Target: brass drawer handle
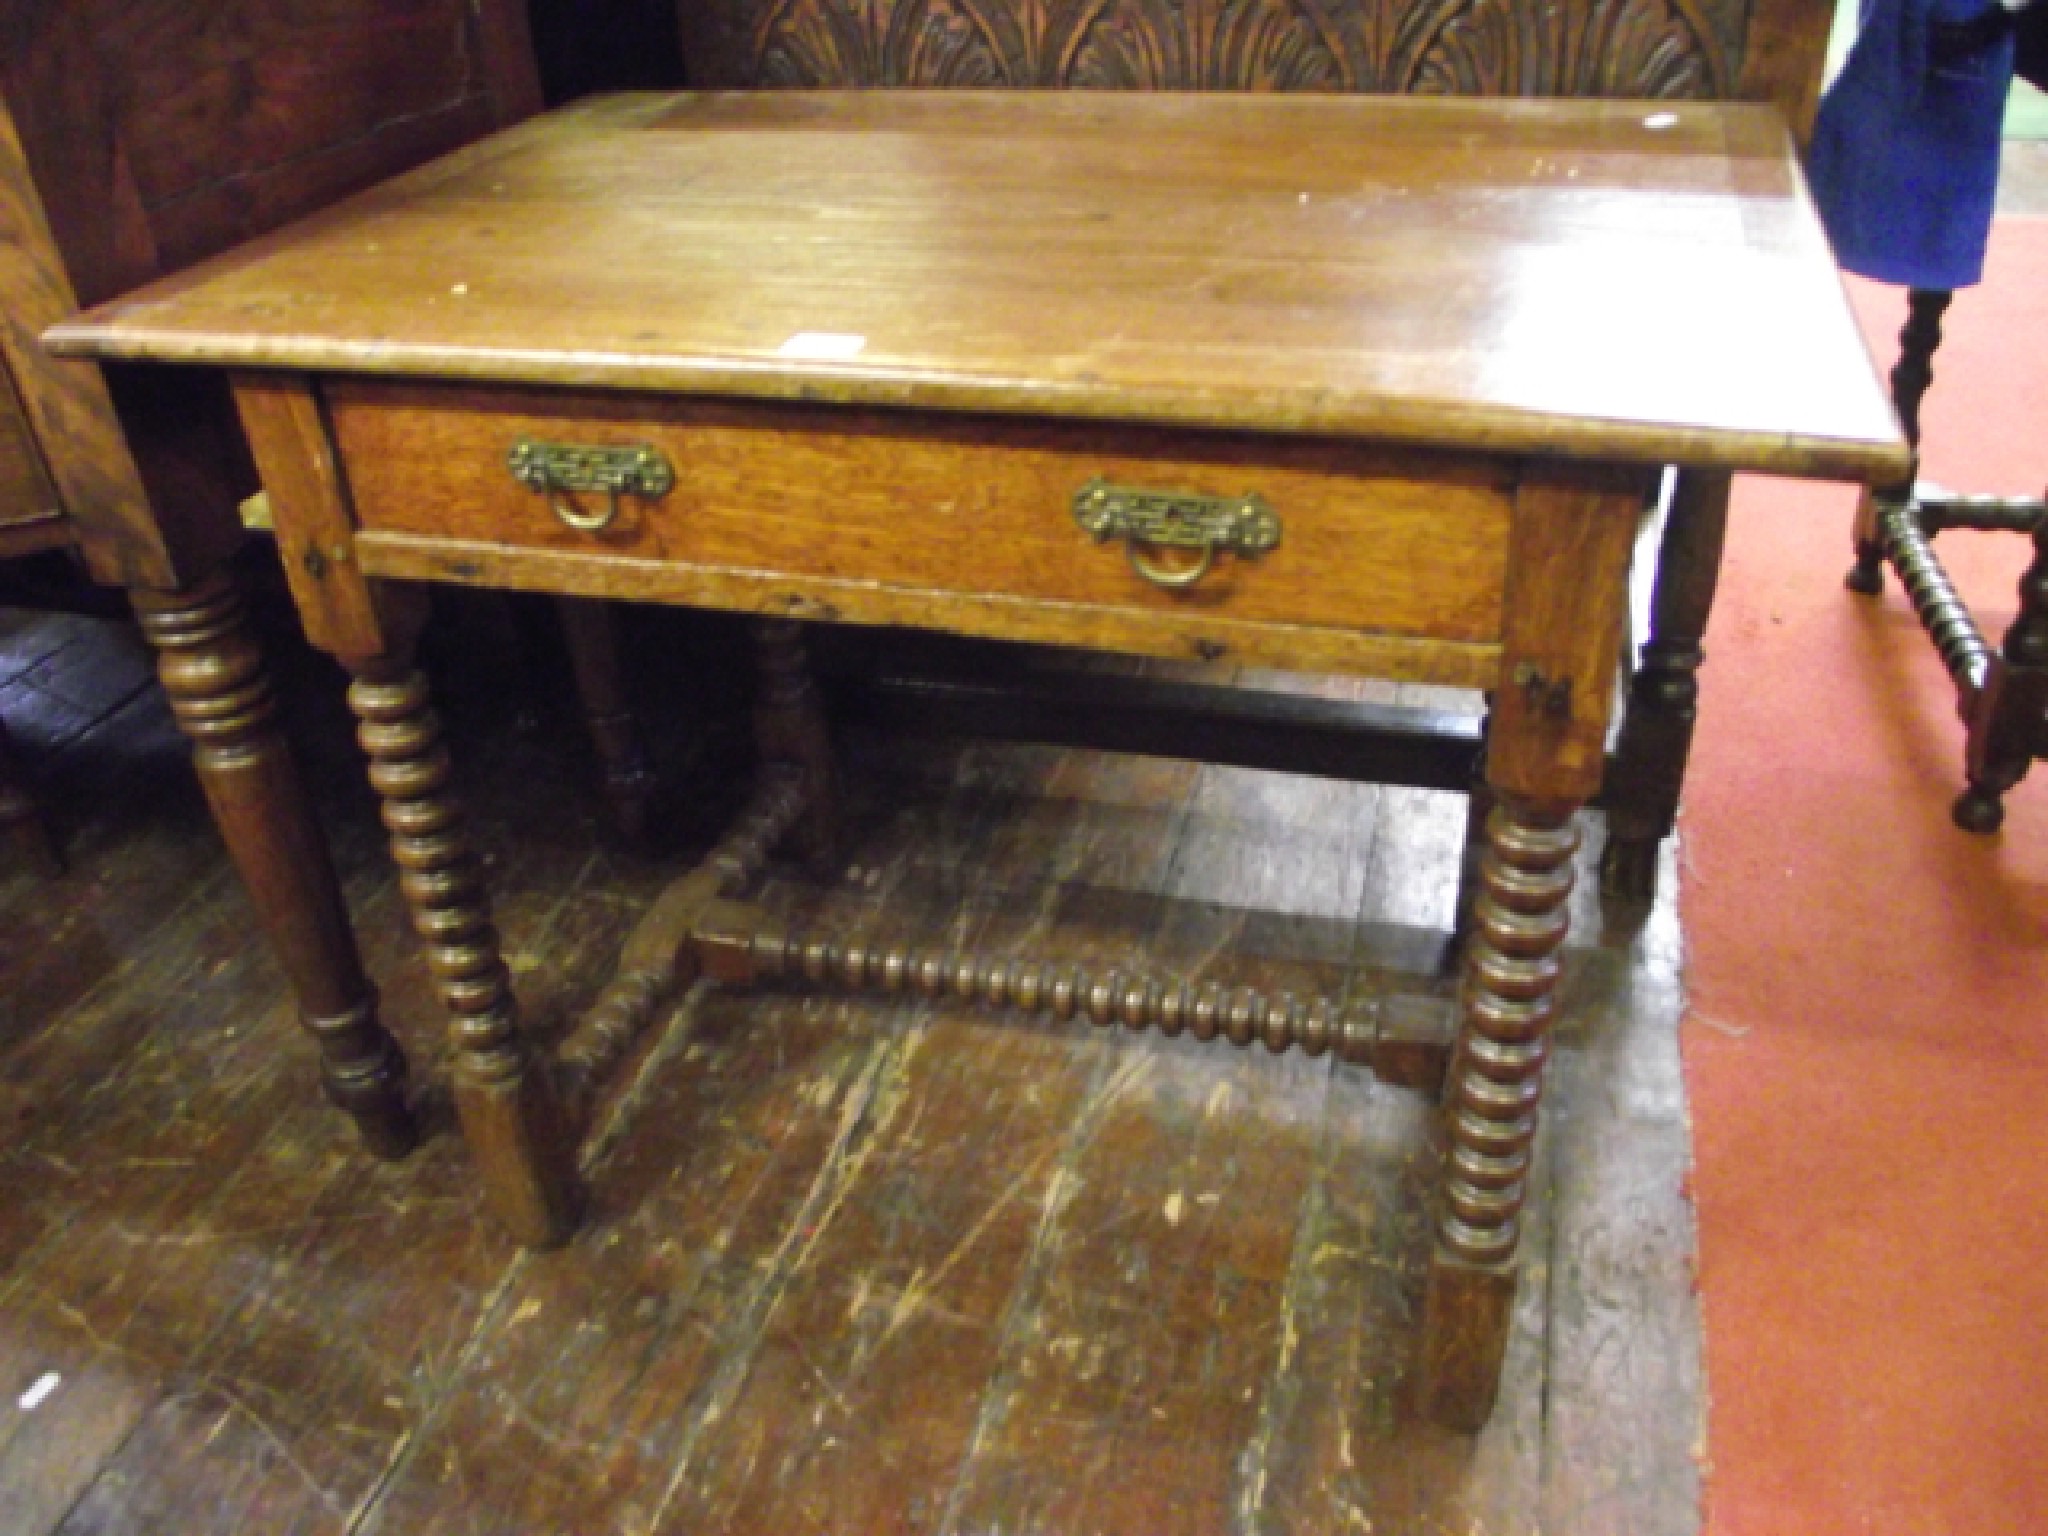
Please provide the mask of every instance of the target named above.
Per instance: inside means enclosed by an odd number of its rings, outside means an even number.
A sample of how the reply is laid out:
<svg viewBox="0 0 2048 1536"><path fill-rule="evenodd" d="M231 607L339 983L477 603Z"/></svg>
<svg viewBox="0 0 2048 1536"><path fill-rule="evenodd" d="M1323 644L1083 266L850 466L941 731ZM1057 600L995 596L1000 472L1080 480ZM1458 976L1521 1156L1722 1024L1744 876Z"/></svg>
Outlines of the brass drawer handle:
<svg viewBox="0 0 2048 1536"><path fill-rule="evenodd" d="M1179 492L1159 492L1114 485L1098 476L1079 489L1073 497L1073 515L1077 524L1099 543L1122 538L1132 568L1149 583L1171 590L1190 588L1211 570L1220 551L1252 558L1279 545L1281 522L1269 504L1256 493L1234 498ZM1199 558L1192 564L1177 566L1162 564L1150 552L1162 548L1199 550Z"/></svg>
<svg viewBox="0 0 2048 1536"><path fill-rule="evenodd" d="M513 477L522 484L547 496L558 520L581 532L599 532L616 520L622 495L630 494L651 500L661 498L675 485L673 469L659 450L645 444L619 447L556 444L522 436L509 450L506 463ZM602 510L584 513L569 497L589 493L603 493L607 500Z"/></svg>

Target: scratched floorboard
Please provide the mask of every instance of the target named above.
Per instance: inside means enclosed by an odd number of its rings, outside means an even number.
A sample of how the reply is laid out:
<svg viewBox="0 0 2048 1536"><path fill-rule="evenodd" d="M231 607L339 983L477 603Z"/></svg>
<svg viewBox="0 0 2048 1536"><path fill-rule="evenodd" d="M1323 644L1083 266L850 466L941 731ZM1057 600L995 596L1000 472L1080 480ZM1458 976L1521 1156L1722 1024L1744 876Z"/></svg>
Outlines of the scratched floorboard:
<svg viewBox="0 0 2048 1536"><path fill-rule="evenodd" d="M1423 1240L1430 1123L1425 1105L1353 1068L928 1005L692 993L616 1095L590 1167L590 1225L563 1253L522 1256L478 1219L451 1135L397 1169L366 1163L317 1097L277 971L258 946L130 643L107 626L0 616L0 703L63 827L75 869L56 883L0 864L0 1526L10 1536L264 1531L342 1536L562 1533L1423 1533L1678 1536L1696 1530L1701 1399L1676 1031L1680 945L1668 905L1637 932L1602 932L1597 901L1582 895L1518 1320L1499 1412L1476 1442L1414 1423L1403 1396ZM766 899L883 932L918 923L1003 953L1031 946L1304 990L1375 972L1427 989L1451 910L1464 808L1458 797L1035 748L851 741L852 838L829 877L779 871ZM559 710L496 697L457 663L448 702L526 1008L547 1029L585 1000L665 867L597 836L583 757ZM299 721L386 1012L431 1091L440 1086L439 1027L333 701L313 698ZM722 762L717 726L671 737L670 760ZM1412 692L1328 682L1318 688L1385 700ZM334 682L317 664L291 664L313 695ZM701 845L703 806L670 839Z"/></svg>

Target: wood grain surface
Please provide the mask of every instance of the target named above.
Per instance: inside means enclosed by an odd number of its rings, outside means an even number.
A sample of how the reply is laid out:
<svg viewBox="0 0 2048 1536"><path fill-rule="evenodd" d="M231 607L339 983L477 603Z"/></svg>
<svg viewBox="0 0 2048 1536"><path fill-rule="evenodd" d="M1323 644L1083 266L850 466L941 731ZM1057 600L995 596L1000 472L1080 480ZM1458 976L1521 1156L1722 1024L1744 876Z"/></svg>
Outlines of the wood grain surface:
<svg viewBox="0 0 2048 1536"><path fill-rule="evenodd" d="M59 504L4 361L0 355L0 531L48 519L58 514Z"/></svg>
<svg viewBox="0 0 2048 1536"><path fill-rule="evenodd" d="M776 93L724 97L620 98L558 116L495 152L405 178L294 232L107 306L49 333L60 351L111 357L806 399L1375 437L1522 452L1862 478L1899 471L1904 453L1776 116L1765 108L1376 98L995 93Z"/></svg>
<svg viewBox="0 0 2048 1536"><path fill-rule="evenodd" d="M527 1536L528 1532L1093 1531L1116 1535L1444 1530L1493 1536L1689 1536L1697 1530L1700 1384L1677 1058L1679 936L1668 904L1639 933L1601 932L1593 881L1582 880L1546 1140L1500 1410L1477 1440L1420 1426L1403 1404L1429 1173L1427 1104L1345 1066L934 1006L695 994L614 1098L590 1168L593 1225L562 1254L521 1255L474 1208L463 1149L446 1128L447 1069L430 973L410 942L344 719L316 707L302 719L387 1017L418 1062L433 1138L403 1167L369 1165L313 1091L284 986L262 951L189 779L162 771L179 741L138 657L85 625L31 630L0 614L0 704L72 826L73 875L61 886L0 868L0 1173L0 1366L0 1527L20 1536L276 1531L324 1536ZM1204 973L1308 989L1355 965L1429 986L1463 838L1459 796L1035 748L888 743L854 736L846 859L828 880L778 873L767 892L779 910L883 927L932 920L983 948L1054 944L1106 964L1148 948ZM553 1031L586 1004L669 867L598 848L599 809L555 735L519 729L498 628L459 607L442 615L447 701L498 886L506 949L537 1027ZM1317 679L1327 696L1469 708L1446 691ZM663 673L685 705L719 682L700 664ZM33 1410L18 1398L51 1371L60 1378ZM716 709L691 734L734 733Z"/></svg>
<svg viewBox="0 0 2048 1536"><path fill-rule="evenodd" d="M1140 651L1291 659L1361 667L1429 636L1449 646L1412 645L1408 674L1443 656L1433 681L1473 682L1469 664L1498 641L1510 488L1501 466L1445 454L1399 453L1328 442L788 407L339 382L322 390L358 523L357 558L375 574L394 534L440 545L443 576L492 545L494 572L528 549L610 593L652 596L635 578L661 581L664 598L861 620L937 624L983 611L1041 612L1041 626L1094 624L1098 644L1126 635ZM1073 494L1095 478L1154 490L1263 496L1282 525L1278 546L1253 558L1225 555L1193 586L1168 591L1139 576L1120 542L1097 543L1073 520ZM507 449L520 440L655 447L678 471L676 488L657 500L623 496L614 522L597 532L574 529L506 470Z"/></svg>
<svg viewBox="0 0 2048 1536"><path fill-rule="evenodd" d="M196 8L170 0L0 0L0 346L95 576L109 583L171 588L202 578L239 536L231 508L250 488L246 462L220 391L114 377L51 358L37 342L42 329L87 302L103 299L256 235L537 110L538 89L520 4L497 0L240 0Z"/></svg>

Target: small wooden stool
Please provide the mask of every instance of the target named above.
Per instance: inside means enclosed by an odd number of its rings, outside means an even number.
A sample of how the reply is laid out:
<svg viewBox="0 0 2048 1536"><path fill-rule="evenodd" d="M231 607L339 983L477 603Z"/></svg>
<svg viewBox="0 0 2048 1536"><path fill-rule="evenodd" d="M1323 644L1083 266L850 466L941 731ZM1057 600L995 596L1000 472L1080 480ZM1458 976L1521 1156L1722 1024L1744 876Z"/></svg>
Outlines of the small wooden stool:
<svg viewBox="0 0 2048 1536"><path fill-rule="evenodd" d="M2034 759L2048 754L2048 502L2036 499L1923 494L1914 477L1896 486L1867 493L1858 514L1855 563L1844 581L1851 590L1873 596L1882 591L1882 567L1892 566L1955 684L1958 711L1966 727L1965 767L1968 783L1951 808L1953 820L1964 830L1984 836L1996 832L2004 820L2003 795L2024 777ZM1961 599L1935 551L1933 537L1952 528L2030 534L2035 554L2019 582L2020 611L1995 650ZM1940 321L1953 295L1939 290L1912 290L1899 359L1890 376L1895 408L1916 451L1920 440L1919 408L1932 379L1931 358L1941 339Z"/></svg>

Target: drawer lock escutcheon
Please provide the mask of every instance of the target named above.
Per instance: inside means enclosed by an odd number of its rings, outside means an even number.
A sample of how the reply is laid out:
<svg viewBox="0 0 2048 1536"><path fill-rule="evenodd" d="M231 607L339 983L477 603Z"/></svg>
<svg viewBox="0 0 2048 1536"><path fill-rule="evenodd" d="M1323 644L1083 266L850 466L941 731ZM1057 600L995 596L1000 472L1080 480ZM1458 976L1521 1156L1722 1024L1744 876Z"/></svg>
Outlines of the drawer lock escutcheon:
<svg viewBox="0 0 2048 1536"><path fill-rule="evenodd" d="M1130 488L1095 478L1079 489L1073 497L1073 518L1096 542L1123 539L1131 566L1143 579L1165 589L1193 587L1212 568L1220 552L1252 558L1279 545L1281 521L1270 505L1256 493L1234 498ZM1155 553L1163 549L1198 551L1192 563L1166 564Z"/></svg>
<svg viewBox="0 0 2048 1536"><path fill-rule="evenodd" d="M566 525L581 532L599 532L616 520L622 495L633 495L652 501L665 495L676 482L670 462L655 448L647 445L595 446L552 443L521 437L508 451L507 464L512 476L524 486L548 496L554 514ZM571 497L600 494L606 499L601 509L584 512Z"/></svg>

